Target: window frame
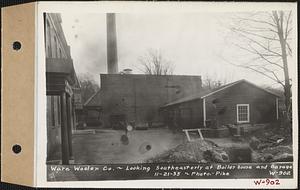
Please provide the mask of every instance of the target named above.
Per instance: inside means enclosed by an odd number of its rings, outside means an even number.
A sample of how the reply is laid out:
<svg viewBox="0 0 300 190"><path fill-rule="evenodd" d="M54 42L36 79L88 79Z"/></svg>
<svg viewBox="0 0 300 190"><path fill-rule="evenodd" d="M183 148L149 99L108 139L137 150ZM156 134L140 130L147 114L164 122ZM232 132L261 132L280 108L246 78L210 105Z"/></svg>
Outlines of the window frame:
<svg viewBox="0 0 300 190"><path fill-rule="evenodd" d="M236 107L236 111L237 123L249 123L250 121L250 105L248 104L237 104ZM243 107L241 106L246 106L247 108L247 121L240 121L239 118L239 107Z"/></svg>

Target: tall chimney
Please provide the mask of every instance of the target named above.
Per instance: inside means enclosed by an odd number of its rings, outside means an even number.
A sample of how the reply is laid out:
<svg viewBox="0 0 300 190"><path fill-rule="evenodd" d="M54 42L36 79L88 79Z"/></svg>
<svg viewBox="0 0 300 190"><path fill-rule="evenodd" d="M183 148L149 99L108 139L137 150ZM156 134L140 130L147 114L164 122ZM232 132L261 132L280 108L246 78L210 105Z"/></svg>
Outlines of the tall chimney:
<svg viewBox="0 0 300 190"><path fill-rule="evenodd" d="M106 14L107 30L107 68L108 74L114 74L118 73L118 63L117 44L116 28L115 17L115 13L108 13Z"/></svg>

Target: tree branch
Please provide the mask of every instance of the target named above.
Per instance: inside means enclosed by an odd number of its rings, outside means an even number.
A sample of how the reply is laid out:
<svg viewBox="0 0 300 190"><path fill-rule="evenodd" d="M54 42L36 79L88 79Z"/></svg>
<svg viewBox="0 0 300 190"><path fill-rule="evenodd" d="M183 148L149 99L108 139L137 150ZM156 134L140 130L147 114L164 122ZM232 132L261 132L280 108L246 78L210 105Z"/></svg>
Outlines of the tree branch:
<svg viewBox="0 0 300 190"><path fill-rule="evenodd" d="M163 75L172 74L171 67L168 61L164 59L160 52L155 50L149 49L145 56L140 57L139 60L140 63L143 67L142 71L147 74L154 75Z"/></svg>
<svg viewBox="0 0 300 190"><path fill-rule="evenodd" d="M257 69L250 67L246 65L235 64L226 60L223 58L224 61L232 65L239 67L248 69L256 72L270 79L271 80L276 82L280 84L277 79L272 77L268 75L264 72L260 71Z"/></svg>
<svg viewBox="0 0 300 190"><path fill-rule="evenodd" d="M267 67L261 67L261 69L265 70L267 72L271 73L279 84L280 84L284 87L285 86L282 82L282 80L281 82L275 72L271 70L266 68Z"/></svg>
<svg viewBox="0 0 300 190"><path fill-rule="evenodd" d="M255 40L251 38L250 38L247 36L239 32L238 32L231 28L232 31L239 34L240 35L252 42L256 44L265 50L273 54L279 56L283 56L277 52L275 52L271 50L269 49L271 48L268 48L263 45Z"/></svg>
<svg viewBox="0 0 300 190"><path fill-rule="evenodd" d="M286 44L288 48L289 54L291 57L292 53L292 50L289 44L290 43L286 43Z"/></svg>
<svg viewBox="0 0 300 190"><path fill-rule="evenodd" d="M276 63L269 60L263 56L263 55L250 45L249 44L250 49L251 47L253 51L255 51L256 54L260 56L260 58L261 58L270 64L277 66L282 69L283 69L283 66L280 65Z"/></svg>
<svg viewBox="0 0 300 190"><path fill-rule="evenodd" d="M288 34L289 21L291 16L292 11L290 11L287 19L286 24L285 36L285 40L287 40Z"/></svg>
<svg viewBox="0 0 300 190"><path fill-rule="evenodd" d="M259 20L247 18L237 17L241 20L244 20L257 23L266 24L275 28L276 28L276 25L273 24L269 22L263 20Z"/></svg>
<svg viewBox="0 0 300 190"><path fill-rule="evenodd" d="M256 33L250 32L240 29L234 28L234 30L236 30L242 33L244 33L254 36L269 40L279 41L279 39L273 38L268 37L260 35Z"/></svg>

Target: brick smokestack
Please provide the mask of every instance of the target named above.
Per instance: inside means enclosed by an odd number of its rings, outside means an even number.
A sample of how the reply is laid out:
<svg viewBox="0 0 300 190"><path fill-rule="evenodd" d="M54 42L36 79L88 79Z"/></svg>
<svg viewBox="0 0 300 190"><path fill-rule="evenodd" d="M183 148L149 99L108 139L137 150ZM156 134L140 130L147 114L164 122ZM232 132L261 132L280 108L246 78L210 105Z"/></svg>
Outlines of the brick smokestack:
<svg viewBox="0 0 300 190"><path fill-rule="evenodd" d="M116 26L115 17L115 13L108 13L106 14L107 30L107 68L108 74L114 74L118 73L118 62L117 45Z"/></svg>

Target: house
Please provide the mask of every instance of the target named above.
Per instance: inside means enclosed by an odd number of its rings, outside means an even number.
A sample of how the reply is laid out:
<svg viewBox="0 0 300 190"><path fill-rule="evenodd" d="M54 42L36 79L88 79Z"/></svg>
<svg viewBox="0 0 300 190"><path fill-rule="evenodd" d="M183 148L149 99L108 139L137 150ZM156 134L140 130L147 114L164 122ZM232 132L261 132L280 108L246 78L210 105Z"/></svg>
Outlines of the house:
<svg viewBox="0 0 300 190"><path fill-rule="evenodd" d="M72 157L72 129L74 129L76 117L75 114L74 94L76 94L76 89L79 89L80 87L74 68L72 59L70 53L70 48L67 43L61 25L62 20L61 19L60 14L52 13L48 14L44 14L45 31L46 73L47 116L47 163L57 163L68 164Z"/></svg>
<svg viewBox="0 0 300 190"><path fill-rule="evenodd" d="M278 120L278 104L279 96L253 84L245 80L241 80L225 85L211 91L202 91L198 93L175 100L162 106L161 109L164 115L165 123L172 127L185 128L217 128L223 125L230 124L254 124L269 123Z"/></svg>
<svg viewBox="0 0 300 190"><path fill-rule="evenodd" d="M163 105L178 99L198 92L202 90L202 82L200 76L167 75L155 75L133 74L101 74L100 77L101 85L101 89L84 104L84 109L86 113L86 122L88 126L94 125L96 127L118 128L117 124L125 120L134 125L139 125L161 123L163 122L163 118L158 109Z"/></svg>

